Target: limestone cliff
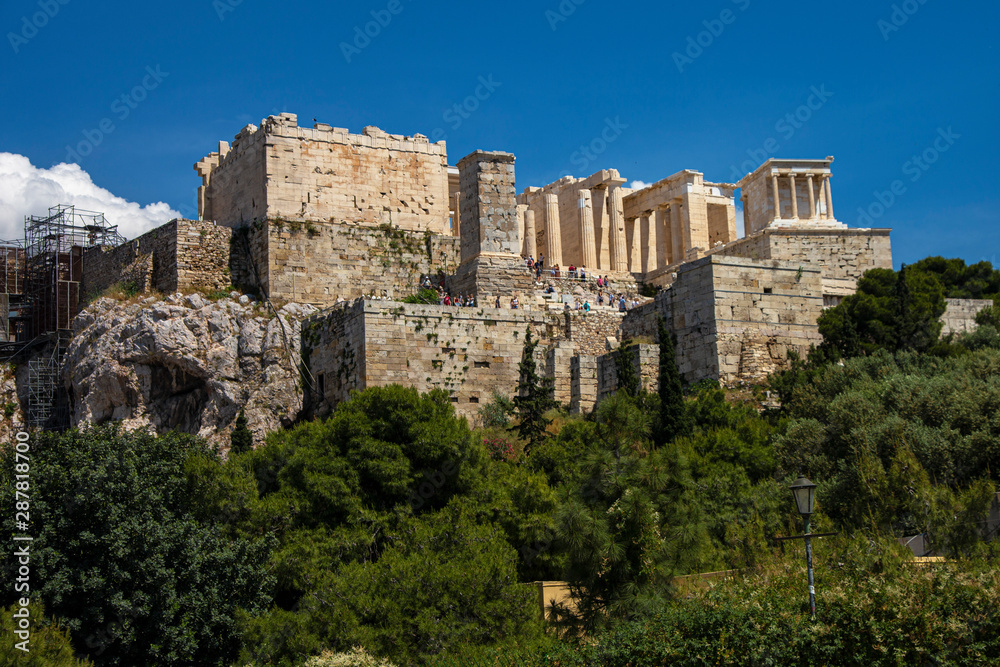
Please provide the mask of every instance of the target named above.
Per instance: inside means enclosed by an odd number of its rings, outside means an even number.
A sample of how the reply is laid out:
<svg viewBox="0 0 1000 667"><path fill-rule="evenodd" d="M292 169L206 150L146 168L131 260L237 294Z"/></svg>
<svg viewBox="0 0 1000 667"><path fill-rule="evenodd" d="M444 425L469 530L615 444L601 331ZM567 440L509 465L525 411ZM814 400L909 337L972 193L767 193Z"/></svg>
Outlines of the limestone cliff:
<svg viewBox="0 0 1000 667"><path fill-rule="evenodd" d="M66 354L63 377L69 390L71 421L74 426L117 420L127 429L150 428L156 432L172 430L196 434L227 448L232 423L242 407L258 445L266 433L293 422L303 406L303 391L299 372L300 322L316 309L298 304L284 305L277 318L266 307L234 292L231 297L212 302L199 294L152 297L131 304L103 297L89 306L74 320L75 335Z"/></svg>

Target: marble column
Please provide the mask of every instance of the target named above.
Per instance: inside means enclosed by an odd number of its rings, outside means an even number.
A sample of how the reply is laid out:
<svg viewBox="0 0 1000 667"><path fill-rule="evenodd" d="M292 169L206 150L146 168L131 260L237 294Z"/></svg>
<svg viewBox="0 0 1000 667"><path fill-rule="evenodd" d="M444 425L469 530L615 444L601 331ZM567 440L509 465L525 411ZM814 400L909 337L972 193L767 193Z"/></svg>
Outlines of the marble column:
<svg viewBox="0 0 1000 667"><path fill-rule="evenodd" d="M524 214L525 224L525 233L523 241L523 253L537 259L536 236L536 231L535 212L529 208Z"/></svg>
<svg viewBox="0 0 1000 667"><path fill-rule="evenodd" d="M667 205L660 205L654 213L657 232L657 262L658 268L663 268L669 265L670 243L671 236L670 231L670 222L669 213Z"/></svg>
<svg viewBox="0 0 1000 667"><path fill-rule="evenodd" d="M586 268L588 272L596 271L598 266L597 259L594 223L592 195L588 189L580 189L578 204L580 210L581 230L582 266Z"/></svg>
<svg viewBox="0 0 1000 667"><path fill-rule="evenodd" d="M452 232L454 236L459 237L461 236L460 225L461 222L460 217L460 194L456 194L451 197L451 207L453 211L452 222Z"/></svg>
<svg viewBox="0 0 1000 667"><path fill-rule="evenodd" d="M660 241L658 230L656 227L656 211L647 211L643 217L643 222L646 228L646 262L642 272L648 273L660 267L658 260Z"/></svg>
<svg viewBox="0 0 1000 667"><path fill-rule="evenodd" d="M813 220L817 218L816 202L814 184L814 175L810 173L807 176L807 185L809 192L809 219Z"/></svg>
<svg viewBox="0 0 1000 667"><path fill-rule="evenodd" d="M642 218L637 218L628 223L631 231L630 240L630 251L629 270L633 273L642 273Z"/></svg>
<svg viewBox="0 0 1000 667"><path fill-rule="evenodd" d="M772 175L773 198L774 210L774 219L781 219L779 187L778 175L774 172Z"/></svg>
<svg viewBox="0 0 1000 667"><path fill-rule="evenodd" d="M623 197L619 186L609 187L608 197L611 243L611 264L613 272L629 272L629 259L626 247L626 235Z"/></svg>
<svg viewBox="0 0 1000 667"><path fill-rule="evenodd" d="M560 269L564 270L562 256L561 233L558 195L548 193L545 197L546 211L546 235L546 248L545 267L552 267L559 265Z"/></svg>
<svg viewBox="0 0 1000 667"><path fill-rule="evenodd" d="M517 254L524 257L528 256L525 250L525 238L526 218L525 218L528 207L526 204L517 204L516 209L517 225L520 242L516 255Z"/></svg>
<svg viewBox="0 0 1000 667"><path fill-rule="evenodd" d="M789 175L792 210L791 215L792 219L798 219L798 204L797 200L796 177L793 173Z"/></svg>
<svg viewBox="0 0 1000 667"><path fill-rule="evenodd" d="M832 197L831 176L827 174L824 179L825 181L825 192L827 208L827 218L831 220L835 220L834 212L833 211Z"/></svg>
<svg viewBox="0 0 1000 667"><path fill-rule="evenodd" d="M748 236L754 231L751 225L751 215L748 203L748 199L746 193L741 191L741 197L742 209L744 213L744 236Z"/></svg>
<svg viewBox="0 0 1000 667"><path fill-rule="evenodd" d="M680 201L675 200L670 204L671 222L672 256L672 263L683 263L685 256L685 250L683 240L683 236Z"/></svg>

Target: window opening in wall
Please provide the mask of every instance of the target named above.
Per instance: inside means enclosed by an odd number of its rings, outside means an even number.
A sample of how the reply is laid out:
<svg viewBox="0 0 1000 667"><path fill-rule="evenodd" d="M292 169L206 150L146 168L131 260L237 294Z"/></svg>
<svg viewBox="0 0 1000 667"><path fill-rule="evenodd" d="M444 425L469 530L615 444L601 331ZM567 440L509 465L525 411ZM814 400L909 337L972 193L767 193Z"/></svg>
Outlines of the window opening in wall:
<svg viewBox="0 0 1000 667"><path fill-rule="evenodd" d="M477 404L480 402L479 397L475 396L471 396L473 397L470 397L470 403Z"/></svg>
<svg viewBox="0 0 1000 667"><path fill-rule="evenodd" d="M773 292L773 288L768 287L763 290L765 294L772 294Z"/></svg>
<svg viewBox="0 0 1000 667"><path fill-rule="evenodd" d="M490 362L480 362L476 361L478 362L474 362L474 367L477 368L490 368Z"/></svg>

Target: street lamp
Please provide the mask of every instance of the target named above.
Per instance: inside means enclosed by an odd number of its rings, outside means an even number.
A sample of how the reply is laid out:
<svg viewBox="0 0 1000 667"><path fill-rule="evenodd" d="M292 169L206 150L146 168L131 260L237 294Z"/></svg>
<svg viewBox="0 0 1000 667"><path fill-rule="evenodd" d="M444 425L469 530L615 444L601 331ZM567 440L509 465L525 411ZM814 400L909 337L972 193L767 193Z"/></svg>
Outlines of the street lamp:
<svg viewBox="0 0 1000 667"><path fill-rule="evenodd" d="M811 542L810 517L814 508L815 493L816 485L801 475L790 487L792 491L798 510L804 521L804 537L806 549L809 592L811 614L814 618L816 614L814 581Z"/></svg>

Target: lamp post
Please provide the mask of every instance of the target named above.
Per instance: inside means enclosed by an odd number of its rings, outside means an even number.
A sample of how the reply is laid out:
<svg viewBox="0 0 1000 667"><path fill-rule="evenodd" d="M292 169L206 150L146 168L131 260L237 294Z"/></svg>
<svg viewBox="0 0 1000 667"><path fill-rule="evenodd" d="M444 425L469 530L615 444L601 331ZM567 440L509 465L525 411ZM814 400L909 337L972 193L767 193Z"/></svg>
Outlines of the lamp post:
<svg viewBox="0 0 1000 667"><path fill-rule="evenodd" d="M804 536L806 551L810 607L812 617L816 616L815 594L812 555L811 542L810 517L813 512L816 485L801 475L790 487L792 491L798 510L804 521Z"/></svg>

